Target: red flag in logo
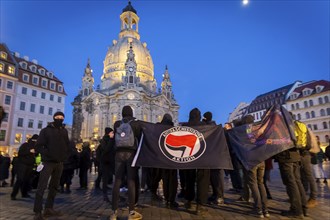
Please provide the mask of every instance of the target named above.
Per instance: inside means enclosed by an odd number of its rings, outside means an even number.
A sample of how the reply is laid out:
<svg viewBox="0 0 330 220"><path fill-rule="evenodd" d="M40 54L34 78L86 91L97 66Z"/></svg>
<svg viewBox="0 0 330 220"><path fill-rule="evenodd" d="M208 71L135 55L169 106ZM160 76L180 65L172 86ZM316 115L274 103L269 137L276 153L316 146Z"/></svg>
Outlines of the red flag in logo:
<svg viewBox="0 0 330 220"><path fill-rule="evenodd" d="M191 149L190 150L189 156L191 156L192 153L195 145L196 143L197 137L194 135L188 135L176 136L172 134L168 134L166 138L166 144L170 146L169 147L175 148L179 150L180 149L183 147L187 147Z"/></svg>

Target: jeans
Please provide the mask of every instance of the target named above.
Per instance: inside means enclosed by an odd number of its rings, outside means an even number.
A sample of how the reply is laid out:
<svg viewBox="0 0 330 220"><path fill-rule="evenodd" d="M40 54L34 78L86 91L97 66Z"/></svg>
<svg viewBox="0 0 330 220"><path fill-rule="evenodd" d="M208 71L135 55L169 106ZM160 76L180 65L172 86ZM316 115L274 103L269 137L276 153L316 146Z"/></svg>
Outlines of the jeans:
<svg viewBox="0 0 330 220"><path fill-rule="evenodd" d="M310 189L310 199L316 199L317 195L317 188L313 175L311 161L311 155L308 153L307 155L306 153L302 155L301 160L301 178L305 191L308 191L308 185Z"/></svg>
<svg viewBox="0 0 330 220"><path fill-rule="evenodd" d="M290 210L293 212L298 215L302 215L304 209L308 209L306 207L307 202L306 199L305 191L301 182L300 171L300 166L299 162L289 162L287 163L283 162L279 162L279 167L282 179L283 184L286 186L286 190L289 197L290 203Z"/></svg>
<svg viewBox="0 0 330 220"><path fill-rule="evenodd" d="M266 211L268 210L267 203L267 196L263 181L264 174L265 170L265 164L266 163L262 162L250 170L247 171L247 181L252 193L252 197L254 198L254 208L258 211Z"/></svg>
<svg viewBox="0 0 330 220"><path fill-rule="evenodd" d="M49 188L49 190L45 206L45 208L53 208L54 202L55 197L58 190L59 185L62 172L63 168L63 163L59 163L43 162L44 167L43 168L40 172L39 180L37 189L35 197L34 208L34 212L39 213L42 211L42 207L43 199L44 192L47 187L49 178L51 178L49 184L48 190Z"/></svg>
<svg viewBox="0 0 330 220"><path fill-rule="evenodd" d="M131 167L131 165L135 155L135 152L128 152L122 151L124 152L118 151L120 152L116 152L115 159L115 180L113 189L112 194L112 207L113 211L118 209L119 195L120 186L122 181L123 176L125 175L125 171L127 171L127 175L128 195L129 211L135 210L134 209L134 208L136 189L135 184L137 176L137 168L135 167Z"/></svg>

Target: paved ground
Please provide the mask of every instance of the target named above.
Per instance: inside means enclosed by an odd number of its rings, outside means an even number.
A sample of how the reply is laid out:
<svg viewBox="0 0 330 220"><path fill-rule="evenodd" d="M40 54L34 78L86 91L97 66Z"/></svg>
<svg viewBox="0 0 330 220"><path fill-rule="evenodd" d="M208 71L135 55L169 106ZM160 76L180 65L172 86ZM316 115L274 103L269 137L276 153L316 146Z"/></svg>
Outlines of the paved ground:
<svg viewBox="0 0 330 220"><path fill-rule="evenodd" d="M151 200L150 193L146 192L140 196L139 204L137 210L142 214L144 220L187 220L191 219L195 220L199 219L216 220L230 220L234 219L238 220L259 219L251 212L253 204L238 202L235 200L240 196L229 191L231 184L229 180L225 178L225 205L216 207L208 206L208 212L201 215L195 215L193 211L185 210L183 206L183 200L178 200L180 206L178 210L174 210L166 208L164 202L155 202ZM101 192L93 188L93 181L97 176L94 174L89 174L89 189L84 191L78 190L78 175L74 177L73 189L71 194L58 194L55 203L55 209L62 211L64 215L59 218L50 218L48 219L77 220L101 219L103 220L108 219L110 212L110 205L103 201ZM30 194L33 198L29 199L22 199L19 194L16 201L10 200L11 187L0 187L0 220L9 219L21 220L26 219L33 219L33 205L34 191ZM289 206L286 193L281 181L278 170L275 162L275 167L271 174L271 181L269 184L273 199L268 201L271 215L270 219L289 219L280 215L281 210L288 210ZM309 216L304 219L326 220L330 219L330 192L329 190L330 180L328 185L323 183L318 183L319 194L318 201L318 206L309 210ZM119 220L127 220L127 207L123 206L119 213ZM325 162L324 166L329 177L330 175L330 162Z"/></svg>

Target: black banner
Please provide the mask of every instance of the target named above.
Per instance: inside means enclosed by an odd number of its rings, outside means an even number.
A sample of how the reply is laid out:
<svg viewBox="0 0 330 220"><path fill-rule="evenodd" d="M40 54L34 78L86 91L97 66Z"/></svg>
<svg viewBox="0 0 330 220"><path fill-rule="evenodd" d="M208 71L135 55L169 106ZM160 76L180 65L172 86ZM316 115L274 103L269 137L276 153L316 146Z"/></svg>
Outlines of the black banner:
<svg viewBox="0 0 330 220"><path fill-rule="evenodd" d="M134 161L132 166L137 166L161 168L174 169L194 169L198 168L203 169L232 169L232 165L230 156L223 129L221 126L211 125L193 126L189 127L185 126L175 126L175 127L159 124L154 124L146 122L141 122L141 126L143 130L143 135Z"/></svg>

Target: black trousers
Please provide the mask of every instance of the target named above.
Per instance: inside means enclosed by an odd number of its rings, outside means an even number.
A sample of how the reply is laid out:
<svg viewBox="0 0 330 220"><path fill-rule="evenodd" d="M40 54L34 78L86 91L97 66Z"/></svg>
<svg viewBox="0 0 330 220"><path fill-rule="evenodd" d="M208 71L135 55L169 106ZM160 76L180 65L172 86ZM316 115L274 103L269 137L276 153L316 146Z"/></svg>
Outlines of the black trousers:
<svg viewBox="0 0 330 220"><path fill-rule="evenodd" d="M16 197L17 194L20 189L21 191L22 196L26 196L28 194L28 190L32 187L30 187L30 182L32 175L33 170L33 166L24 164L21 163L16 165L18 169L17 170L17 179L13 187L13 191L11 195L12 197Z"/></svg>
<svg viewBox="0 0 330 220"><path fill-rule="evenodd" d="M197 171L194 169L190 169L188 170L184 170L185 175L186 185L185 199L189 201L192 201L195 197L195 183L197 184L196 201L199 204L205 204L207 203L208 191L210 180L210 169L197 169Z"/></svg>
<svg viewBox="0 0 330 220"><path fill-rule="evenodd" d="M125 175L125 170L127 173L128 196L129 211L134 210L134 206L136 193L136 181L138 176L136 167L131 167L135 154L135 152L116 152L115 161L115 181L112 193L112 207L113 211L118 209L119 197L119 193L120 187L122 180Z"/></svg>
<svg viewBox="0 0 330 220"><path fill-rule="evenodd" d="M49 178L51 179L50 180L48 188L49 190L45 206L45 208L53 208L55 197L58 190L59 185L62 172L63 168L63 163L57 163L43 162L44 168L40 171L40 175L37 189L35 197L34 208L34 212L38 213L42 211L42 207L44 191L46 190L48 183Z"/></svg>
<svg viewBox="0 0 330 220"><path fill-rule="evenodd" d="M61 187L64 187L65 184L67 187L71 185L72 183L72 179L74 175L74 169L64 169L61 176L60 183Z"/></svg>
<svg viewBox="0 0 330 220"><path fill-rule="evenodd" d="M213 195L215 199L222 198L224 198L224 170L222 169L211 169L210 172L210 180L212 188L213 193L211 194Z"/></svg>
<svg viewBox="0 0 330 220"><path fill-rule="evenodd" d="M171 203L174 202L176 197L178 184L177 171L178 170L172 169L163 169L162 175L163 183L163 190L164 196L166 201Z"/></svg>

